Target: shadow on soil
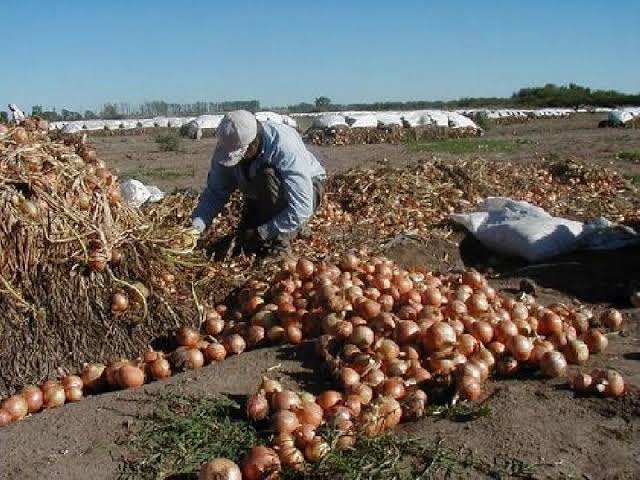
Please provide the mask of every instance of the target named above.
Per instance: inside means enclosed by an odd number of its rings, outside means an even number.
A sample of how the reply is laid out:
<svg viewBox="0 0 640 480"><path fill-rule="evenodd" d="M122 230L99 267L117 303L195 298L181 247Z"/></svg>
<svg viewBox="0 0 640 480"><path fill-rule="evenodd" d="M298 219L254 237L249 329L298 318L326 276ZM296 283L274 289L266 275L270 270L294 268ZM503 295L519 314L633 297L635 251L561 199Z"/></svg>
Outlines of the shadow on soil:
<svg viewBox="0 0 640 480"><path fill-rule="evenodd" d="M599 251L579 252L554 258L544 263L530 264L517 259L502 257L487 249L469 234L460 242L460 254L462 261L466 267L493 274L504 280L526 278L539 287L557 290L585 302L594 303L610 303L622 307L629 307L629 294L640 285L640 247L635 246L611 251Z"/></svg>

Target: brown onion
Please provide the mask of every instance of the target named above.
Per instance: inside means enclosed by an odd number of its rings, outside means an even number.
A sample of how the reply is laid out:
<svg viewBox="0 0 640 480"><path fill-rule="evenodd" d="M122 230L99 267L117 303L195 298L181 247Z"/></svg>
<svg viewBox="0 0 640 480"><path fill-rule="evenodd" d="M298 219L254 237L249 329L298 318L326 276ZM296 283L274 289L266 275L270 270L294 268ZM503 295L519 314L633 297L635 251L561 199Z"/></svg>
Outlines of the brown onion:
<svg viewBox="0 0 640 480"><path fill-rule="evenodd" d="M480 383L477 379L472 377L464 376L459 382L458 387L458 391L461 397L467 400L474 401L481 397L481 387Z"/></svg>
<svg viewBox="0 0 640 480"><path fill-rule="evenodd" d="M393 377L393 378L386 379L382 385L382 394L389 397L393 398L397 401L405 397L406 391L404 383L401 378Z"/></svg>
<svg viewBox="0 0 640 480"><path fill-rule="evenodd" d="M587 346L590 353L598 353L606 349L608 345L608 339L606 335L601 332L597 330L588 330L584 335L583 339Z"/></svg>
<svg viewBox="0 0 640 480"><path fill-rule="evenodd" d="M284 390L280 392L275 392L271 397L271 406L275 411L284 410L296 410L300 406L301 402L300 398L297 393L292 391Z"/></svg>
<svg viewBox="0 0 640 480"><path fill-rule="evenodd" d="M216 458L204 464L199 471L198 480L242 480L242 474L240 469L237 464L230 460L225 458Z"/></svg>
<svg viewBox="0 0 640 480"><path fill-rule="evenodd" d="M43 404L43 394L42 390L38 387L34 385L30 385L23 388L21 394L27 402L28 408L28 413L34 413L38 411L42 408Z"/></svg>
<svg viewBox="0 0 640 480"><path fill-rule="evenodd" d="M563 354L557 351L548 351L543 354L540 362L543 373L548 377L552 378L564 376L567 368L567 363Z"/></svg>
<svg viewBox="0 0 640 480"><path fill-rule="evenodd" d="M294 432L294 437L295 445L299 448L304 449L315 437L315 428L309 424L301 423L300 427Z"/></svg>
<svg viewBox="0 0 640 480"><path fill-rule="evenodd" d="M600 320L605 327L613 331L616 331L620 329L623 322L623 318L621 313L617 310L613 309L610 309L602 313Z"/></svg>
<svg viewBox="0 0 640 480"><path fill-rule="evenodd" d="M29 405L25 397L17 394L10 397L3 401L1 406L3 410L4 410L10 414L12 421L20 420L26 416L29 412Z"/></svg>
<svg viewBox="0 0 640 480"><path fill-rule="evenodd" d="M271 418L273 426L276 432L292 433L301 425L295 413L288 410L280 410L275 413Z"/></svg>
<svg viewBox="0 0 640 480"><path fill-rule="evenodd" d="M226 358L227 352L223 344L219 343L211 343L204 349L203 354L206 362L208 363L220 361L224 360Z"/></svg>
<svg viewBox="0 0 640 480"><path fill-rule="evenodd" d="M118 381L119 385L123 388L133 388L138 387L144 384L145 380L145 376L143 371L139 368L131 365L123 365L118 371Z"/></svg>
<svg viewBox="0 0 640 480"><path fill-rule="evenodd" d="M452 347L456 341L456 334L454 329L449 324L442 322L438 322L431 326L424 335L423 342L425 349L429 352L434 352L443 350Z"/></svg>
<svg viewBox="0 0 640 480"><path fill-rule="evenodd" d="M277 392L282 392L283 388L280 382L269 378L264 375L262 381L260 388L268 395Z"/></svg>
<svg viewBox="0 0 640 480"><path fill-rule="evenodd" d="M80 401L83 397L83 395L82 388L74 385L64 389L65 393L65 397L67 402L75 402Z"/></svg>
<svg viewBox="0 0 640 480"><path fill-rule="evenodd" d="M197 346L201 339L199 334L191 328L186 326L182 326L176 333L176 340L179 346L193 348Z"/></svg>
<svg viewBox="0 0 640 480"><path fill-rule="evenodd" d="M325 412L330 409L335 405L342 400L342 396L339 392L331 390L326 390L317 396L316 402Z"/></svg>
<svg viewBox="0 0 640 480"><path fill-rule="evenodd" d="M55 408L60 407L64 404L66 400L65 391L61 385L57 385L43 391L43 402L44 408Z"/></svg>
<svg viewBox="0 0 640 480"><path fill-rule="evenodd" d="M226 337L223 342L225 348L228 354L240 354L245 350L246 346L245 340L239 334L233 334Z"/></svg>
<svg viewBox="0 0 640 480"><path fill-rule="evenodd" d="M103 386L103 378L102 376L105 369L105 365L97 363L90 363L85 365L81 376L84 388L90 391L95 391Z"/></svg>
<svg viewBox="0 0 640 480"><path fill-rule="evenodd" d="M272 449L261 446L252 448L244 458L241 464L242 480L259 480L274 479L278 478L281 467L281 462L276 452Z"/></svg>
<svg viewBox="0 0 640 480"><path fill-rule="evenodd" d="M589 356L589 350L587 344L579 340L571 340L566 346L563 350L565 356L568 363L573 364L582 364L586 362Z"/></svg>
<svg viewBox="0 0 640 480"><path fill-rule="evenodd" d="M154 380L159 380L167 378L171 376L170 363L164 358L161 357L149 363L147 367L150 375Z"/></svg>
<svg viewBox="0 0 640 480"><path fill-rule="evenodd" d="M510 339L508 346L510 352L516 360L521 361L527 361L530 357L533 349L533 345L530 339L524 336L520 335L516 335Z"/></svg>
<svg viewBox="0 0 640 480"><path fill-rule="evenodd" d="M255 421L264 420L269 414L269 405L266 397L263 392L259 392L249 397L247 402L246 411L247 417Z"/></svg>
<svg viewBox="0 0 640 480"><path fill-rule="evenodd" d="M123 292L116 292L112 297L111 311L116 312L124 312L128 310L129 306L129 300L127 295Z"/></svg>
<svg viewBox="0 0 640 480"><path fill-rule="evenodd" d="M349 339L350 343L354 344L361 348L365 348L369 346L373 343L374 339L374 334L372 330L368 327L363 325L359 325L353 329L353 332Z"/></svg>
<svg viewBox="0 0 640 480"><path fill-rule="evenodd" d="M316 403L307 401L302 403L299 408L295 412L299 420L302 425L308 425L314 428L318 428L322 423L324 413L322 407Z"/></svg>
<svg viewBox="0 0 640 480"><path fill-rule="evenodd" d="M204 364L204 357L201 351L195 348L179 347L173 354L172 359L174 366L180 370L196 369L202 367Z"/></svg>
<svg viewBox="0 0 640 480"><path fill-rule="evenodd" d="M623 377L617 372L613 370L607 370L604 375L604 382L605 386L604 393L607 396L616 397L623 396L625 392L625 385Z"/></svg>
<svg viewBox="0 0 640 480"><path fill-rule="evenodd" d="M321 437L316 436L305 448L304 457L305 455L306 460L312 463L318 462L320 460L329 452L329 447L324 441Z"/></svg>

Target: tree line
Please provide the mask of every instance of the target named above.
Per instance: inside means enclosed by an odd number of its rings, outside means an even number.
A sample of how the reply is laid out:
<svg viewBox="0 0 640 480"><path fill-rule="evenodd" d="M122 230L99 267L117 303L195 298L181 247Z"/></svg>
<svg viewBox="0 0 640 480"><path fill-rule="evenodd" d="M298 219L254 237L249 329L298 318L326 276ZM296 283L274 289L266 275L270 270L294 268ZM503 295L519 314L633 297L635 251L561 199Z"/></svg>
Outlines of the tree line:
<svg viewBox="0 0 640 480"><path fill-rule="evenodd" d="M540 87L528 87L519 89L509 97L465 97L448 101L432 101L428 100L338 104L334 104L331 99L325 96L316 97L314 102L305 102L273 109L282 113L306 113L322 111L361 110L383 111L388 110L502 108L574 108L588 106L599 107L640 106L640 93L634 94L621 93L615 90L596 90L575 84L559 85L550 83ZM260 102L256 100L217 102L171 103L159 100L145 102L139 106L124 102L105 103L99 111L86 110L82 112L71 111L63 108L59 112L55 109L46 110L40 105L33 106L32 114L54 121L68 121L77 120L145 118L159 116L196 116L204 114L216 114L238 109L244 109L255 112L260 110Z"/></svg>
<svg viewBox="0 0 640 480"><path fill-rule="evenodd" d="M149 101L139 105L133 105L127 102L112 102L104 104L99 111L87 110L81 112L73 111L63 108L59 111L55 108L46 110L40 105L33 105L32 110L32 115L37 115L50 121L68 121L101 119L110 120L115 120L135 118L147 118L159 116L197 116L205 114L217 114L232 110L243 109L255 112L260 110L260 102L256 100L245 100L241 101L211 102L202 101L193 103L170 103L163 101Z"/></svg>
<svg viewBox="0 0 640 480"><path fill-rule="evenodd" d="M515 92L509 97L465 97L448 101L408 101L341 104L334 104L329 98L324 96L316 98L314 103L301 103L288 106L287 111L293 113L307 113L319 111L366 110L382 111L387 110L400 110L472 108L575 108L588 106L597 107L603 107L636 106L640 105L640 93L634 94L627 94L612 90L595 90L572 83L563 87L550 83L540 87L532 87L522 88Z"/></svg>

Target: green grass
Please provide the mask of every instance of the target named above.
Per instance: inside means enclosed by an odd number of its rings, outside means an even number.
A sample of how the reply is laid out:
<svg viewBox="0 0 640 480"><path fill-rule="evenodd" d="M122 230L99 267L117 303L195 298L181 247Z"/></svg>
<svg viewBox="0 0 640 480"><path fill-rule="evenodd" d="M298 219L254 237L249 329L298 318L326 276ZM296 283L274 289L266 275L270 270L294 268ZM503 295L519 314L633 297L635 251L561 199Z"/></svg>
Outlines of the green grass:
<svg viewBox="0 0 640 480"><path fill-rule="evenodd" d="M175 133L164 133L155 137L155 141L159 146L161 151L166 152L178 152L181 142L180 137Z"/></svg>
<svg viewBox="0 0 640 480"><path fill-rule="evenodd" d="M122 173L124 177L126 177L147 180L173 180L185 177L191 177L195 174L194 167L179 170L160 167L148 167L143 165L139 165Z"/></svg>
<svg viewBox="0 0 640 480"><path fill-rule="evenodd" d="M181 398L170 401L159 401L161 405L152 416L145 418L141 429L125 441L131 450L121 466L120 479L157 479L164 478L172 474L189 474L198 472L202 464L215 457L225 457L238 462L250 447L262 443L254 427L243 418L244 412L238 404L224 397L214 399L200 400Z"/></svg>
<svg viewBox="0 0 640 480"><path fill-rule="evenodd" d="M245 418L243 408L225 396L213 399L192 399L188 398L158 399L154 402L156 413L142 419L142 425L130 433L121 443L129 449L122 460L119 479L136 479L195 478L202 464L215 457L226 457L238 463L252 446L268 443L269 432L259 430ZM283 472L282 478L286 480L317 479L335 479L354 480L358 479L385 480L390 479L471 478L479 472L494 478L530 478L536 467L518 460L500 458L490 464L480 460L469 450L448 448L437 438L411 437L402 433L392 432L376 438L361 438L352 449L340 451L334 448L318 463L306 465L303 473L290 470ZM437 414L453 420L462 415L467 421L485 414L485 409L463 404L453 407L440 409ZM338 438L334 430L319 431L330 446L334 446Z"/></svg>
<svg viewBox="0 0 640 480"><path fill-rule="evenodd" d="M640 174L627 174L626 173L625 178L634 185L640 185Z"/></svg>
<svg viewBox="0 0 640 480"><path fill-rule="evenodd" d="M423 151L437 153L463 154L476 153L482 153L484 154L491 153L512 152L519 148L519 144L513 141L501 140L490 140L479 138L464 138L460 139L424 140L417 140L411 139L406 142L406 145L409 150L419 152Z"/></svg>
<svg viewBox="0 0 640 480"><path fill-rule="evenodd" d="M620 160L635 162L640 162L640 151L636 150L632 151L623 151L617 154L616 158Z"/></svg>

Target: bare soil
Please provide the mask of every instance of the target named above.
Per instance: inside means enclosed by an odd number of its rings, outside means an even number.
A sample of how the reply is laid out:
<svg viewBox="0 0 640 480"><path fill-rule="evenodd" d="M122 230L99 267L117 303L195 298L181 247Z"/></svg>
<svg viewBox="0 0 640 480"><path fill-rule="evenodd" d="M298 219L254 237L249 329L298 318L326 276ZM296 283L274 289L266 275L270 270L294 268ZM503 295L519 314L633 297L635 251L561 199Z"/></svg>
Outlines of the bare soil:
<svg viewBox="0 0 640 480"><path fill-rule="evenodd" d="M636 248L598 255L577 254L537 267L501 261L459 232L448 241L435 241L426 245L410 243L390 249L386 254L404 265L425 264L436 270L453 269L475 266L493 275L492 286L505 291L515 291L523 277L533 281L540 302L581 302L598 311L612 304L622 307L627 318L623 332L610 338L610 348L590 359L587 366L611 367L622 373L630 386L626 396L619 400L577 397L561 382L531 378L491 381L484 401L490 414L465 424L431 417L402 427L408 432L431 439L441 439L444 446L470 450L478 459L499 465L514 476L524 466L532 472L524 476L531 478L640 479L640 310L627 308L627 285L640 279L640 250ZM103 394L54 411L47 411L0 430L0 479L117 479L120 462L127 453L126 433L156 406L157 396L177 393L205 397L220 393L242 396L254 392L265 369L277 365L285 381L313 391L323 386L315 371L316 363L308 343L297 347L270 348L249 352L235 358L131 391ZM615 159L617 152L640 149L640 130L596 129L601 115L581 115L568 120L541 120L522 125L492 128L486 138L514 138L523 142L515 152L491 154L486 157L515 162L535 162L552 155L610 166L628 175L640 175L640 166ZM151 136L98 138L93 140L105 162L120 169L121 175L144 172L144 179L165 188L202 188L215 140L183 141L180 152L161 153ZM331 173L387 160L396 166L434 157L431 153L409 152L402 146L378 145L343 147L312 147ZM435 155L446 160L449 154Z"/></svg>

